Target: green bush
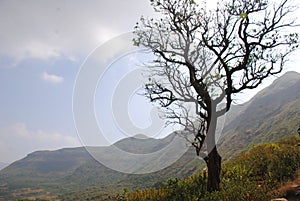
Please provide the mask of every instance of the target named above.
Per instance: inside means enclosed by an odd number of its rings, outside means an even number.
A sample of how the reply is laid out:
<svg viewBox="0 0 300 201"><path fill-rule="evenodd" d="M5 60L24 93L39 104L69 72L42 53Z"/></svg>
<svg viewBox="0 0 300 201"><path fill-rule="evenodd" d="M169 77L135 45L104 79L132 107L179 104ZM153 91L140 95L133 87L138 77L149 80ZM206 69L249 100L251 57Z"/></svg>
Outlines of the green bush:
<svg viewBox="0 0 300 201"><path fill-rule="evenodd" d="M293 178L295 172L300 166L300 155L299 148L296 142L300 140L294 137L279 141L278 143L270 143L253 147L249 152L242 155L235 161L230 164L233 165L242 164L247 167L249 172L252 173L247 177L251 177L252 180L263 181L271 187L275 187L280 184L288 180Z"/></svg>
<svg viewBox="0 0 300 201"><path fill-rule="evenodd" d="M210 193L206 193L204 197L200 201L228 201L237 200L241 201L266 200L270 200L270 197L267 192L267 187L255 181L251 180L250 175L252 174L246 166L239 164L229 168L224 168L222 174L221 187L220 191Z"/></svg>

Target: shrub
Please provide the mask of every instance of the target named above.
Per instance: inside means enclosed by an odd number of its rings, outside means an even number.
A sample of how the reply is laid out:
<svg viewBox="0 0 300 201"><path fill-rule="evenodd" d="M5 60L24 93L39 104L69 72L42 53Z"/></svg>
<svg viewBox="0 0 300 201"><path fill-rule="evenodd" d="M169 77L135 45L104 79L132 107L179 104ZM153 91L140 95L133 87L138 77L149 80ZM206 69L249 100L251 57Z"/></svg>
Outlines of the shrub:
<svg viewBox="0 0 300 201"><path fill-rule="evenodd" d="M300 168L300 154L299 147L296 146L299 140L298 138L288 138L276 143L270 143L253 147L250 151L241 155L235 160L223 165L222 169L220 191L210 193L206 192L207 171L203 171L184 180L179 181L178 179L174 178L169 179L162 187L135 191L122 196L122 199L116 199L114 200L131 201L165 201L169 200L200 201L227 201L238 200L242 201L265 200L270 200L276 195L278 195L277 190L282 183L293 178L296 170Z"/></svg>

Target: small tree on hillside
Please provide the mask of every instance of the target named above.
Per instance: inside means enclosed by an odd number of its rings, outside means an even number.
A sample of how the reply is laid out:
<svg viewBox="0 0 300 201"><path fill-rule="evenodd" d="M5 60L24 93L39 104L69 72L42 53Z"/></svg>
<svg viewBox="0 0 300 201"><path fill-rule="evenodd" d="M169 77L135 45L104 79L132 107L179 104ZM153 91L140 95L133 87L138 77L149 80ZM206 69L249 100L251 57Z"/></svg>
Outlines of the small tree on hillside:
<svg viewBox="0 0 300 201"><path fill-rule="evenodd" d="M153 52L156 57L151 68L149 81L146 85L146 96L153 102L158 102L165 110L165 117L169 119L168 123L178 123L185 127L184 135L196 149L196 153L200 156L200 149L206 147L207 153L201 156L206 160L208 171L208 182L207 186L209 191L219 190L221 163L221 159L216 146L216 129L218 117L222 116L229 110L232 103L233 95L241 92L246 89L253 89L259 86L265 78L280 73L287 59L288 55L298 48L298 34L290 32L290 28L295 27L295 21L288 17L296 8L288 4L288 0L284 0L278 5L272 4L265 0L230 0L219 3L214 11L205 10L205 4L201 5L192 0L150 0L153 7L162 17L161 19L150 19L142 17L135 27L135 36L134 41L135 45L148 48ZM191 132L194 138L187 137Z"/></svg>

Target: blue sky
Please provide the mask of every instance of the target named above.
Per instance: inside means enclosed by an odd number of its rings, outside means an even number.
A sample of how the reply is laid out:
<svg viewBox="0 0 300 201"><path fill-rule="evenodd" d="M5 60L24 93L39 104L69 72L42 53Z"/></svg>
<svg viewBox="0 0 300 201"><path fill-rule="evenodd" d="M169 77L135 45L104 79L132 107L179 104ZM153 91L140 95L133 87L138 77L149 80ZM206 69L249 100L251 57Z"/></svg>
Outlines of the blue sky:
<svg viewBox="0 0 300 201"><path fill-rule="evenodd" d="M0 108L0 162L9 163L25 156L29 153L38 150L55 149L66 147L83 146L77 135L73 119L72 98L76 77L84 61L101 44L123 33L130 32L141 15L149 16L154 13L147 0L90 0L86 1L72 0L52 0L44 1L30 0L26 1L8 0L1 0L0 5ZM145 127L151 121L149 116L140 121L139 111L133 110L130 114L132 119L136 118L138 126ZM296 65L299 61L299 56L287 65L287 69L299 71ZM243 100L249 99L259 89L239 97ZM133 104L145 105L144 100L134 97ZM101 91L96 94L96 101L101 93L105 95L105 91ZM99 86L98 90L105 90ZM131 104L128 108L134 108ZM97 115L101 115L98 110Z"/></svg>
<svg viewBox="0 0 300 201"><path fill-rule="evenodd" d="M82 145L78 138L73 120L72 105L72 95L76 76L82 64L86 58L95 48L109 39L125 32L131 31L135 23L142 14L152 13L152 9L146 0L128 0L96 1L92 0L86 1L67 0L39 1L34 0L24 1L5 0L0 2L0 89L1 93L0 104L1 109L0 118L0 161L9 162L19 159L36 150L55 149L63 147L78 146Z"/></svg>

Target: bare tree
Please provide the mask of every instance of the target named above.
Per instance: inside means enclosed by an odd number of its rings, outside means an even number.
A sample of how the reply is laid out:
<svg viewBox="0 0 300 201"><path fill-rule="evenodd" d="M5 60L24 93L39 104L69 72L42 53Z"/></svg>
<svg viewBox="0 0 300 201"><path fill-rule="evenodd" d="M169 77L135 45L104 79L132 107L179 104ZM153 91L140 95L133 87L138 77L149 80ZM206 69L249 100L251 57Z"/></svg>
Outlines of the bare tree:
<svg viewBox="0 0 300 201"><path fill-rule="evenodd" d="M248 89L253 89L259 86L265 78L280 73L289 55L297 49L299 42L297 33L290 32L292 28L296 26L295 20L290 17L291 13L295 11L296 7L289 4L289 0L284 0L278 4L272 4L265 0L232 0L219 2L215 11L207 11L204 3L200 5L191 0L150 0L152 5L162 18L156 19L141 17L135 28L135 36L134 41L135 45L148 48L153 52L156 58L150 68L151 77L146 85L146 96L153 102L158 102L165 110L165 117L169 119L168 123L176 123L185 126L184 137L195 147L197 155L200 155L200 151L205 145L207 152L203 157L206 161L208 172L208 181L207 185L208 191L219 190L221 165L221 157L217 151L215 134L218 117L222 116L230 109L234 95ZM188 137L192 133L194 138Z"/></svg>

